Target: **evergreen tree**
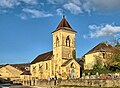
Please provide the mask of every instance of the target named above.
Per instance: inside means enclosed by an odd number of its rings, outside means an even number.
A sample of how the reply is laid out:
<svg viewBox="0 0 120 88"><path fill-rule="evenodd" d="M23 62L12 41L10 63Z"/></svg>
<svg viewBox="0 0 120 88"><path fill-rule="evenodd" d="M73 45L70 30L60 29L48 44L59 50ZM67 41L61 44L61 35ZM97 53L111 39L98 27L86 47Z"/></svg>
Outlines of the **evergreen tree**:
<svg viewBox="0 0 120 88"><path fill-rule="evenodd" d="M73 59L77 60L76 59L76 50L73 50L72 53Z"/></svg>

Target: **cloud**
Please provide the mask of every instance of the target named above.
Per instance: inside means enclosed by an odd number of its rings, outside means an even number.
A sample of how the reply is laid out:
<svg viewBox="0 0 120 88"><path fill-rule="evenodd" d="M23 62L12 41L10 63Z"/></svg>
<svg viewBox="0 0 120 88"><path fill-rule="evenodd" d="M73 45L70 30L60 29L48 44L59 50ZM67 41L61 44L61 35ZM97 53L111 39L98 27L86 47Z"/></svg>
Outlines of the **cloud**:
<svg viewBox="0 0 120 88"><path fill-rule="evenodd" d="M62 15L63 11L62 13L62 9L64 12L68 11L72 14L76 15L86 12L90 13L94 12L101 13L106 12L104 13L112 12L110 13L116 12L120 12L120 0L45 0L47 1L41 0L0 0L0 11L1 9L0 13L6 13L3 11L7 11L7 13L12 10L13 13L14 11L16 15L16 12L21 12L20 15L22 12L23 10L21 9L26 8L32 8L32 10L34 10L39 9L39 8L43 10L45 9L49 12L50 11L52 10L51 9L56 9L54 10L58 13L56 14ZM45 12L47 11L38 11L45 16L42 17L46 16L53 15ZM47 5L51 7L46 9ZM20 8L16 10L18 11L15 10L15 8L17 8ZM29 12L31 15L32 13L32 11ZM33 14L32 17L34 18ZM26 12L24 13L28 13L28 12ZM36 15L35 17L37 17ZM53 10L52 11L54 12Z"/></svg>
<svg viewBox="0 0 120 88"><path fill-rule="evenodd" d="M23 20L26 16L27 14L28 17L37 18L45 17L54 16L52 14L44 12L45 11L42 11L34 9L25 8L24 10L23 8L23 12L26 13L25 16L23 14L22 18L23 16Z"/></svg>
<svg viewBox="0 0 120 88"><path fill-rule="evenodd" d="M113 13L115 11L119 11L120 7L120 0L49 0L47 1L51 4L54 4L56 7L59 3L59 5L63 5L64 9L68 10L73 14L78 14L84 12L89 12L87 13L96 12L102 13L107 11L108 12L112 12Z"/></svg>
<svg viewBox="0 0 120 88"><path fill-rule="evenodd" d="M116 11L120 9L120 0L84 0L83 4L82 8L83 7L85 11L89 12L94 11L98 11L107 12L105 11L111 12L112 11Z"/></svg>
<svg viewBox="0 0 120 88"><path fill-rule="evenodd" d="M0 14L10 13L8 12L13 11L11 12L15 13L15 15L21 18L22 19L35 18L46 17L53 16L52 14L45 12L47 11L42 10L42 11L36 9L40 9L38 8L42 9L42 6L44 6L44 3L40 1L36 0L0 0ZM20 12L19 15L17 15L18 13L15 12L18 12ZM17 9L17 11L16 10L16 8L18 8L20 9ZM27 9L30 8L32 9Z"/></svg>
<svg viewBox="0 0 120 88"><path fill-rule="evenodd" d="M89 12L87 13L96 12L101 13L105 12L103 13L107 12L111 13L116 12L120 12L119 10L120 8L120 0L48 0L48 2L55 5L56 6L58 6L59 3L59 5L63 5L63 6L65 10L69 10L72 14L78 14L84 12Z"/></svg>
<svg viewBox="0 0 120 88"><path fill-rule="evenodd" d="M80 5L82 4L81 1L82 0L48 0L49 3L54 5L57 6L58 6L58 4L61 6L63 6L63 10L62 8L63 11L67 10L71 12L73 14L77 14L82 13L82 9ZM59 8L56 9L58 15L59 13L61 16L62 12L61 14L61 9Z"/></svg>
<svg viewBox="0 0 120 88"><path fill-rule="evenodd" d="M67 0L71 3L73 3L77 5L81 5L81 3L82 5L81 0Z"/></svg>
<svg viewBox="0 0 120 88"><path fill-rule="evenodd" d="M27 20L27 18L28 18L26 14L22 13L18 15L15 15L19 17L23 20Z"/></svg>
<svg viewBox="0 0 120 88"><path fill-rule="evenodd" d="M95 25L89 25L89 27L87 27L91 30L90 31L88 35L83 35L84 38L95 38L104 37L117 36L120 34L120 26L116 26L108 24L99 26Z"/></svg>
<svg viewBox="0 0 120 88"><path fill-rule="evenodd" d="M27 4L29 4L33 5L38 4L38 0L19 0Z"/></svg>
<svg viewBox="0 0 120 88"><path fill-rule="evenodd" d="M21 3L17 1L19 0L0 0L0 8L13 8L15 6L19 5Z"/></svg>
<svg viewBox="0 0 120 88"><path fill-rule="evenodd" d="M56 10L57 14L62 16L64 13L63 14L63 9L59 8Z"/></svg>
<svg viewBox="0 0 120 88"><path fill-rule="evenodd" d="M15 8L13 7L18 6L22 4L21 2L28 4L35 5L33 4L38 4L38 1L36 0L0 0L0 8L5 8L3 9L8 8Z"/></svg>
<svg viewBox="0 0 120 88"><path fill-rule="evenodd" d="M81 8L77 5L73 3L67 3L69 4L65 4L63 7L67 10L68 10L73 14L77 14L82 13L82 12Z"/></svg>
<svg viewBox="0 0 120 88"><path fill-rule="evenodd" d="M61 4L65 2L65 0L46 0L51 4ZM66 0L66 1L67 1L68 0Z"/></svg>

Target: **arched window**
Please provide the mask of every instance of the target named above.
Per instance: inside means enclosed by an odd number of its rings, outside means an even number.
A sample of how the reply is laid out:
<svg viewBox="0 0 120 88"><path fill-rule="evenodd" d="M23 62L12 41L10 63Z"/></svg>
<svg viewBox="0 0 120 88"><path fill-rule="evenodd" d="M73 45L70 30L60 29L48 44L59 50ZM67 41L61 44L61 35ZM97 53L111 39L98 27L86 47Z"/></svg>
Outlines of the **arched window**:
<svg viewBox="0 0 120 88"><path fill-rule="evenodd" d="M46 62L46 70L48 70L48 64Z"/></svg>
<svg viewBox="0 0 120 88"><path fill-rule="evenodd" d="M103 54L103 58L105 59L105 53L101 53Z"/></svg>
<svg viewBox="0 0 120 88"><path fill-rule="evenodd" d="M69 46L70 48L70 40L69 36L67 36L66 41L66 46Z"/></svg>
<svg viewBox="0 0 120 88"><path fill-rule="evenodd" d="M71 65L71 68L75 68L75 66L73 62Z"/></svg>
<svg viewBox="0 0 120 88"><path fill-rule="evenodd" d="M56 47L60 46L59 45L59 40L57 36L56 41Z"/></svg>
<svg viewBox="0 0 120 88"><path fill-rule="evenodd" d="M73 68L73 62L71 65L71 68Z"/></svg>

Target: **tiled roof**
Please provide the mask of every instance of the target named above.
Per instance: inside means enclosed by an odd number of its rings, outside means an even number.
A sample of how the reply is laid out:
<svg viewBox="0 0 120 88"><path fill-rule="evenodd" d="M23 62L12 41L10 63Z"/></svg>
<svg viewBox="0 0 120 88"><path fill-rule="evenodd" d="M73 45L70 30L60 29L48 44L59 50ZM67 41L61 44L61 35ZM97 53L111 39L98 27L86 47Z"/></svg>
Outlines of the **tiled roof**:
<svg viewBox="0 0 120 88"><path fill-rule="evenodd" d="M19 75L31 75L30 71L25 71L21 74Z"/></svg>
<svg viewBox="0 0 120 88"><path fill-rule="evenodd" d="M73 59L70 59L68 60L61 65L63 67L69 64L72 60Z"/></svg>
<svg viewBox="0 0 120 88"><path fill-rule="evenodd" d="M99 44L89 51L84 55L97 52L110 52L111 51L113 47L109 44L108 45L104 43L99 43Z"/></svg>
<svg viewBox="0 0 120 88"><path fill-rule="evenodd" d="M24 68L29 67L30 67L30 63L25 63L21 64L10 64L0 65L0 69L1 68L5 66L9 65L21 71L25 71L26 69Z"/></svg>
<svg viewBox="0 0 120 88"><path fill-rule="evenodd" d="M0 65L0 69L1 68L5 65Z"/></svg>
<svg viewBox="0 0 120 88"><path fill-rule="evenodd" d="M32 64L34 64L38 62L43 61L51 60L53 55L53 51L49 51L51 52L47 52L36 57L31 63Z"/></svg>
<svg viewBox="0 0 120 88"><path fill-rule="evenodd" d="M61 29L71 31L76 32L76 31L72 29L72 28L64 16L63 17L61 21L55 31L53 31L53 32L57 31Z"/></svg>
<svg viewBox="0 0 120 88"><path fill-rule="evenodd" d="M81 69L84 69L84 60L82 59L77 59L78 64L81 66Z"/></svg>
<svg viewBox="0 0 120 88"><path fill-rule="evenodd" d="M26 71L25 67L26 69L26 67L30 67L30 63L26 63L22 64L9 64L19 70L24 71Z"/></svg>

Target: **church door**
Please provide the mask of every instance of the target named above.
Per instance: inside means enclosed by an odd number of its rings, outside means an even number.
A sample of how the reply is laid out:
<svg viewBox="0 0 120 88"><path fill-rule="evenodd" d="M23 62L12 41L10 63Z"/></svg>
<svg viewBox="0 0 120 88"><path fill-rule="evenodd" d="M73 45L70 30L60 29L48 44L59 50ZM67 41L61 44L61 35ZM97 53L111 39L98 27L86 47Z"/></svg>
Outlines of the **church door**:
<svg viewBox="0 0 120 88"><path fill-rule="evenodd" d="M73 68L71 71L71 78L74 78L75 72L75 70Z"/></svg>

